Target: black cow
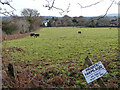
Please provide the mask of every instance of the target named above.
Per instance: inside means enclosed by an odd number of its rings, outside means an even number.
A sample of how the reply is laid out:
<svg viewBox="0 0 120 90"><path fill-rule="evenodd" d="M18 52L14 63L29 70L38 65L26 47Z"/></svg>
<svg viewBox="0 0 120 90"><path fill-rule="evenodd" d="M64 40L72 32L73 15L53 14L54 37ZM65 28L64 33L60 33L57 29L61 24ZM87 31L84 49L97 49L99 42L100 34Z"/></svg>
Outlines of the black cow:
<svg viewBox="0 0 120 90"><path fill-rule="evenodd" d="M36 33L31 33L30 35L31 37L36 35L34 34Z"/></svg>
<svg viewBox="0 0 120 90"><path fill-rule="evenodd" d="M36 37L36 38L40 36L40 34L35 34L34 37Z"/></svg>
<svg viewBox="0 0 120 90"><path fill-rule="evenodd" d="M78 31L78 34L81 34L81 31Z"/></svg>

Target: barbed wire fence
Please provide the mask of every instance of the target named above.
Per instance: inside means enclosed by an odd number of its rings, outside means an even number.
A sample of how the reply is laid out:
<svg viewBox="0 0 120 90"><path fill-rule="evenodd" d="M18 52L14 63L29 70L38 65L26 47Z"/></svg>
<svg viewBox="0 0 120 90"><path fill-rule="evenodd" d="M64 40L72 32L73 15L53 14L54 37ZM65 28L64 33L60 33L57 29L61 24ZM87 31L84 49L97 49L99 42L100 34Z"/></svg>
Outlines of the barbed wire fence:
<svg viewBox="0 0 120 90"><path fill-rule="evenodd" d="M53 89L60 90L62 89L58 87L56 87L54 86L46 83L42 81L39 81L35 79L27 73L20 70L17 70L17 73L21 73L25 75L35 82L39 84L40 85L41 84L47 87L49 87ZM7 83L8 87L9 88L13 88L13 87L9 85L9 81L8 81L3 77L2 76L2 80ZM8 71L10 71L8 69L10 68L8 67L4 67L2 64L2 68ZM7 76L7 71L6 73L3 69L3 74L4 72ZM5 83L1 83L3 84L3 89L5 85ZM22 84L25 86L28 86L26 85L23 83ZM27 87L29 88L33 88L30 86ZM12 67L13 69L13 65L11 63ZM13 73L15 72L11 72L9 73ZM16 80L16 81L20 83L20 82ZM9 76L9 75L8 74L8 76ZM44 89L44 88L43 87L43 89Z"/></svg>

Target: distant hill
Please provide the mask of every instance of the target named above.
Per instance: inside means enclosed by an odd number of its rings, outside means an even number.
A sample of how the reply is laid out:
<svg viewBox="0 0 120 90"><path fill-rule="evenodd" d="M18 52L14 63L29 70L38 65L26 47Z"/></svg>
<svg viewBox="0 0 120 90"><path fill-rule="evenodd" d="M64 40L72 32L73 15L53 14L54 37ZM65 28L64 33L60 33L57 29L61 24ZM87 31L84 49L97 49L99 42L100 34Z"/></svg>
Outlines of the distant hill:
<svg viewBox="0 0 120 90"><path fill-rule="evenodd" d="M114 16L118 17L118 14L108 14L105 16L112 17L116 17ZM101 16L103 16L102 14Z"/></svg>
<svg viewBox="0 0 120 90"><path fill-rule="evenodd" d="M42 18L47 19L54 17L58 17L56 18L60 19L63 17L56 16L41 16ZM113 14L108 14L105 16L110 17L118 17L118 14L111 13ZM82 16L88 18L95 17L99 17L97 16ZM3 18L10 18L12 17L6 16L0 16ZM104 15L99 15L102 16ZM20 15L19 17L21 17ZM120 15L120 14L119 13L119 15Z"/></svg>
<svg viewBox="0 0 120 90"><path fill-rule="evenodd" d="M115 16L118 17L118 14L109 14L106 16L113 17Z"/></svg>
<svg viewBox="0 0 120 90"><path fill-rule="evenodd" d="M105 16L110 17L118 17L118 14L115 14L111 13L113 14L108 14ZM97 16L84 16L89 18L92 17L99 17ZM101 15L99 16L103 16L105 15ZM120 14L119 13L119 15L120 15Z"/></svg>

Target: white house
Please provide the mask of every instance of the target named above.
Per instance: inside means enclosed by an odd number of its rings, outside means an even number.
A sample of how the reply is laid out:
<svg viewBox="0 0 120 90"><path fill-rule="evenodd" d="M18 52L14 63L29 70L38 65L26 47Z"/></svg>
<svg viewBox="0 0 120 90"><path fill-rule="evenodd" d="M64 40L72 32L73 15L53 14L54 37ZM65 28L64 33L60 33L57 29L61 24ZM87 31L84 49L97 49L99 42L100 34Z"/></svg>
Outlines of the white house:
<svg viewBox="0 0 120 90"><path fill-rule="evenodd" d="M43 24L46 28L48 25L49 20L44 20L43 23Z"/></svg>

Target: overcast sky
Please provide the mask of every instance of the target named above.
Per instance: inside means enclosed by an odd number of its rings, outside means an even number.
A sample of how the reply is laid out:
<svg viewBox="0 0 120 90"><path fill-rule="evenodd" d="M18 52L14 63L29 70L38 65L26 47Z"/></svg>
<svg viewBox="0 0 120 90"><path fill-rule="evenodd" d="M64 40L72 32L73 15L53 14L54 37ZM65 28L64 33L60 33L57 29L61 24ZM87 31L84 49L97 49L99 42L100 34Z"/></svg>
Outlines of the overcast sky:
<svg viewBox="0 0 120 90"><path fill-rule="evenodd" d="M69 11L71 12L67 13L65 11L62 16L67 15L72 16L97 16L105 14L105 13L107 9L110 5L112 1L113 0L56 0L54 6L60 8L64 10L67 9L67 8L70 2L70 6ZM29 8L38 10L41 16L61 16L59 13L60 11L55 9L49 10L47 10L49 9L42 6L47 4L46 0L12 0L11 5L16 9L15 14L20 15L21 15L21 11L25 8ZM118 6L114 3L110 9L108 13L109 14L114 13L118 13ZM81 8L78 3L79 3L83 6L87 6L91 4L93 4L99 1L103 1L102 2L96 5L92 6L88 8ZM9 6L5 5L1 7L6 8L8 9L6 10L11 10L11 8ZM120 0L116 0L117 3ZM53 0L49 0L47 1L51 1Z"/></svg>

